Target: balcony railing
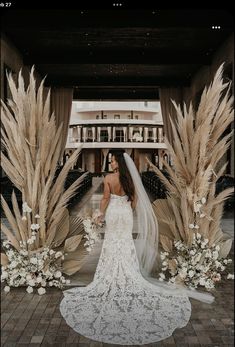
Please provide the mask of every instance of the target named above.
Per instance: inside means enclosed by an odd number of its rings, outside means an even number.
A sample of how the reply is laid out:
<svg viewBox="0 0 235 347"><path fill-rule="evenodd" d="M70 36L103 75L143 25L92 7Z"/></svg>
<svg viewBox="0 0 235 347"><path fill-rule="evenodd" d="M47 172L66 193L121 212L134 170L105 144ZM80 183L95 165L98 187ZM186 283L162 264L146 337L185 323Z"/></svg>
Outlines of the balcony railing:
<svg viewBox="0 0 235 347"><path fill-rule="evenodd" d="M148 126L110 126L93 126L89 127L80 125L69 127L68 143L101 142L141 142L145 143L150 142L160 143L164 143L164 137L163 126L160 125L152 127Z"/></svg>

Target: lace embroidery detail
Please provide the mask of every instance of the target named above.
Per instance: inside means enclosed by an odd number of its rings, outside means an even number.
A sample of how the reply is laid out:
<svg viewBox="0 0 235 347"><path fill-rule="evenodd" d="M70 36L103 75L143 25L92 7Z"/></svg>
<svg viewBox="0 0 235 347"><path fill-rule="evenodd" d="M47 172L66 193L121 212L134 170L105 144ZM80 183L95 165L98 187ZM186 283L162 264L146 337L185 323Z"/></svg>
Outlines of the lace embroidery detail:
<svg viewBox="0 0 235 347"><path fill-rule="evenodd" d="M184 327L188 323L191 313L191 305L188 297L183 295L173 295L168 293L161 288L149 282L141 275L134 241L132 237L133 215L131 204L126 196L112 195L106 213L106 225L105 236L100 256L93 280L88 286L69 289L64 291L64 297L60 305L60 311L69 326L82 335L94 340L107 343L132 345L137 344L146 344L158 341L169 337L176 328Z"/></svg>

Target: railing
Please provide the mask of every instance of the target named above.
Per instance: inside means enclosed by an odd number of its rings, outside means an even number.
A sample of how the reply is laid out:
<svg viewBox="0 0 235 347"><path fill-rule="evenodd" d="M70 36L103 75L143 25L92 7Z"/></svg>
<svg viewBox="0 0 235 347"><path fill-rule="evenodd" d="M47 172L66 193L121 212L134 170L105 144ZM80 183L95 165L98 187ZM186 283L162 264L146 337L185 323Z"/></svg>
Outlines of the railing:
<svg viewBox="0 0 235 347"><path fill-rule="evenodd" d="M160 125L152 127L142 126L104 126L103 127L97 126L88 127L86 126L77 125L69 128L68 143L72 143L97 142L141 142L145 143L149 142L160 143L164 143L164 137L163 126Z"/></svg>

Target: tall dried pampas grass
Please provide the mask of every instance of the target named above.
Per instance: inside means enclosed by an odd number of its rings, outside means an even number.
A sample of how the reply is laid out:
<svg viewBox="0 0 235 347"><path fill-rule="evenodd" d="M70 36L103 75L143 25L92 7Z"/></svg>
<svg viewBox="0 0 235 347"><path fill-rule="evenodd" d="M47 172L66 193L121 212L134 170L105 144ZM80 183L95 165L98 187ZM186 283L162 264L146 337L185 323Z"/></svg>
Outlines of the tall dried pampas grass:
<svg viewBox="0 0 235 347"><path fill-rule="evenodd" d="M226 257L230 250L233 241L221 229L220 224L222 216L224 202L235 189L229 188L215 196L216 181L224 173L227 163L220 170L217 164L230 146L233 131L222 138L223 133L233 120L233 96L230 96L230 85L222 81L223 63L217 71L213 81L210 86L205 88L202 94L198 110L194 111L191 103L187 110L185 103L182 109L172 100L177 113L176 124L172 123L174 141L172 145L166 140L167 147L174 164L173 168L164 162L165 168L169 176L169 181L157 167L148 161L150 165L165 185L168 192L166 200L156 200L153 204L160 226L160 245L166 251L172 250L174 240L183 240L189 247L192 243L193 235L197 231L210 241L208 245L219 244L221 248L220 256Z"/></svg>
<svg viewBox="0 0 235 347"><path fill-rule="evenodd" d="M68 202L82 182L86 175L85 173L80 177L64 192L64 184L69 170L80 154L81 146L76 150L68 160L55 181L53 182L60 157L62 140L61 136L62 124L57 129L54 114L50 115L50 91L46 96L44 102L44 80L36 91L36 81L34 77L34 68L31 69L29 86L26 90L21 72L18 77L18 87L14 82L12 76L8 75L8 81L13 100L8 100L8 105L1 100L2 129L2 139L1 166L12 182L22 193L22 200L32 209L31 213L24 212L22 216L14 191L12 195L13 212L10 210L3 196L1 196L2 206L9 223L10 228L2 223L2 230L15 248L19 250L20 242L24 242L32 236L31 224L39 224L40 228L37 233L35 242L28 246L29 251L36 252L47 246L59 250L64 250L67 254L62 266L67 274L71 274L79 270L82 265L84 257L87 253L84 247L82 238L83 228L81 219L77 218L71 220L67 207Z"/></svg>

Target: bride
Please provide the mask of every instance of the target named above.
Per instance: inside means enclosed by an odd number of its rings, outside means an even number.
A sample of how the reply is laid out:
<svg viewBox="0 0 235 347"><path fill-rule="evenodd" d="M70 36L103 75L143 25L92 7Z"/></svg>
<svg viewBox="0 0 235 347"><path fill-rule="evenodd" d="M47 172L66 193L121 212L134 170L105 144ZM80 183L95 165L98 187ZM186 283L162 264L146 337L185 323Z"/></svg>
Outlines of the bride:
<svg viewBox="0 0 235 347"><path fill-rule="evenodd" d="M104 188L103 197L100 204L100 214L97 223L105 219L106 223L104 240L100 256L93 280L87 287L78 287L63 291L64 297L60 305L60 311L66 321L76 332L93 340L122 345L141 345L156 342L171 336L174 330L186 326L191 316L191 308L190 297L209 303L213 302L213 295L199 292L165 282L161 282L155 278L151 277L151 271L156 260L158 245L158 228L157 221L148 197L143 186L138 172L130 156L122 151L113 151L111 166L114 173L107 175L104 179ZM135 210L137 217L137 237L135 242L132 237L133 225L133 214Z"/></svg>

